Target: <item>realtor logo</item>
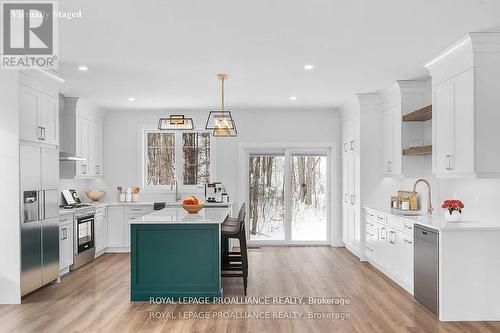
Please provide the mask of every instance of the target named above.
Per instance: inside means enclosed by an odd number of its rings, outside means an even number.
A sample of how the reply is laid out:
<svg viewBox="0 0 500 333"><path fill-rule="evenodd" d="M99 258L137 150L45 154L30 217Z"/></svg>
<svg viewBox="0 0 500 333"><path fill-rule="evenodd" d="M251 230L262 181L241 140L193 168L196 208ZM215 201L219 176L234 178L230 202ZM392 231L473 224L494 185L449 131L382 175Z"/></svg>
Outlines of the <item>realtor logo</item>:
<svg viewBox="0 0 500 333"><path fill-rule="evenodd" d="M56 4L53 2L13 2L10 1L2 3L2 45L1 68L22 69L37 67L48 68L57 68L57 16L53 14L57 12Z"/></svg>

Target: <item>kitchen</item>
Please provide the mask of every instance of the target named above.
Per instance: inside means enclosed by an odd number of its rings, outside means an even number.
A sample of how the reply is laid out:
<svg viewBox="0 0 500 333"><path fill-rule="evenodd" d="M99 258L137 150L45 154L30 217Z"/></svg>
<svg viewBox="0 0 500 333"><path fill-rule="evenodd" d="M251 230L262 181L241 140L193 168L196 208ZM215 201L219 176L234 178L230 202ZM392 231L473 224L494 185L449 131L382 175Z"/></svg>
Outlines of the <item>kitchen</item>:
<svg viewBox="0 0 500 333"><path fill-rule="evenodd" d="M307 16L301 3L287 4L290 17L279 16L280 9L270 4L229 5L223 1L198 12L181 3L152 4L170 20L152 22L130 2L119 9L78 1L57 4L61 10L81 13L71 21L59 18L59 68L1 69L1 94L0 156L4 172L1 184L5 220L0 229L0 317L6 331L238 331L395 331L415 329L425 331L500 331L498 273L500 227L495 208L500 168L497 106L500 102L500 26L494 14L500 7L493 1L453 6L409 2L428 24L424 27L400 4L322 4L312 4ZM97 13L115 13L135 20L126 28L136 46L128 45L119 25L111 25ZM372 10L389 19L392 7L407 21L399 32L364 12ZM233 18L215 24L204 13L233 13L246 9L240 32ZM156 45L149 29L162 30L172 46ZM246 42L258 35L268 59ZM358 13L369 16L370 28L360 23ZM100 35L98 28L107 29L116 41ZM288 30L276 31L273 16ZM140 47L153 47L152 55L145 56ZM281 300L294 298L296 305ZM181 12L184 21L172 15ZM290 32L299 31L294 41ZM256 16L262 25L253 25Z"/></svg>

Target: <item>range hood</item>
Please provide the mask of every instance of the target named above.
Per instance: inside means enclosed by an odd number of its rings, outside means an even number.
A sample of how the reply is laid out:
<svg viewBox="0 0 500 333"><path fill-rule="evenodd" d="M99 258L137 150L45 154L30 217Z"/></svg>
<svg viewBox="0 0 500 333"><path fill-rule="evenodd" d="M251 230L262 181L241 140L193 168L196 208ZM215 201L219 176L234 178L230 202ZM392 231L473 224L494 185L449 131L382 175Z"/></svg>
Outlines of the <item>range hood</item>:
<svg viewBox="0 0 500 333"><path fill-rule="evenodd" d="M76 154L72 154L64 152L60 152L59 155L59 161L87 161L87 158L76 156L74 155Z"/></svg>

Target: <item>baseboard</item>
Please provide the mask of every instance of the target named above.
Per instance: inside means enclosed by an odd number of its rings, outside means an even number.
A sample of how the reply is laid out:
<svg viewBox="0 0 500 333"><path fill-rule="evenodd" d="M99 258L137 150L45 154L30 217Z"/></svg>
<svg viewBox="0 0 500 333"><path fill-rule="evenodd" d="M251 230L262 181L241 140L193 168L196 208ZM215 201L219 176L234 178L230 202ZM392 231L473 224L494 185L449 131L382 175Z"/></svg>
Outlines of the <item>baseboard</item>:
<svg viewBox="0 0 500 333"><path fill-rule="evenodd" d="M109 247L106 249L106 253L130 253L130 248L128 247Z"/></svg>
<svg viewBox="0 0 500 333"><path fill-rule="evenodd" d="M61 268L59 272L59 276L62 276L70 271L69 269L69 265L68 267L62 269Z"/></svg>
<svg viewBox="0 0 500 333"><path fill-rule="evenodd" d="M107 248L103 248L105 249L99 251L95 253L95 258L96 258L106 253L107 251L108 253L108 249Z"/></svg>

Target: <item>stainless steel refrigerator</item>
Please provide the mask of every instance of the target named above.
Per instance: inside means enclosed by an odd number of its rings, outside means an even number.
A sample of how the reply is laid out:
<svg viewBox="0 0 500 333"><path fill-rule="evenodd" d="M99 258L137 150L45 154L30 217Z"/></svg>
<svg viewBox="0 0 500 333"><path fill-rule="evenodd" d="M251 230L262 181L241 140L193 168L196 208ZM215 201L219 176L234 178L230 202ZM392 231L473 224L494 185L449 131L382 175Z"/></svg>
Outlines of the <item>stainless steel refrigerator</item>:
<svg viewBox="0 0 500 333"><path fill-rule="evenodd" d="M21 292L23 296L57 279L59 275L59 205L58 201L59 195L59 153L57 149L40 147L23 143L20 147L20 172L21 200L22 204L20 221L21 225Z"/></svg>

